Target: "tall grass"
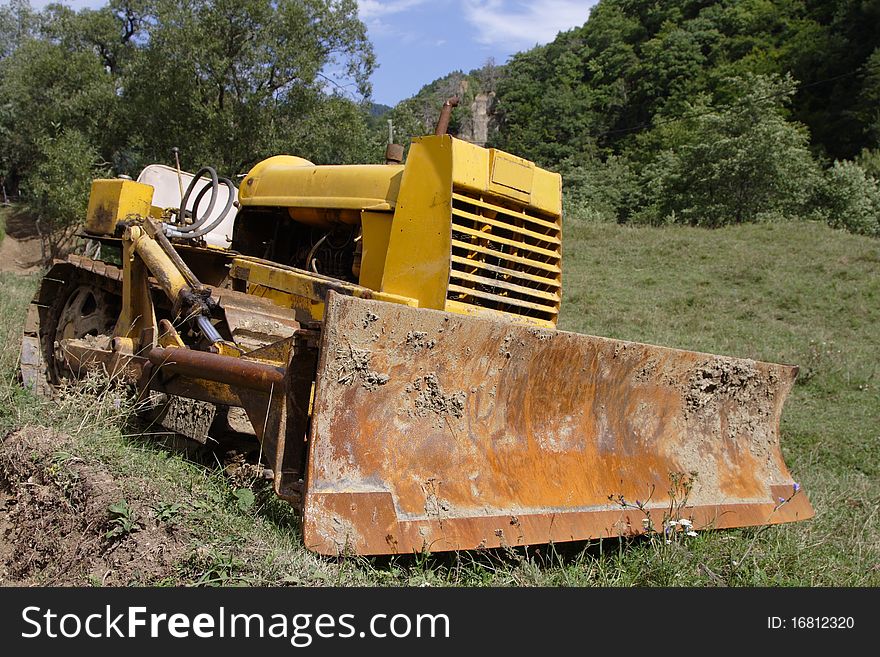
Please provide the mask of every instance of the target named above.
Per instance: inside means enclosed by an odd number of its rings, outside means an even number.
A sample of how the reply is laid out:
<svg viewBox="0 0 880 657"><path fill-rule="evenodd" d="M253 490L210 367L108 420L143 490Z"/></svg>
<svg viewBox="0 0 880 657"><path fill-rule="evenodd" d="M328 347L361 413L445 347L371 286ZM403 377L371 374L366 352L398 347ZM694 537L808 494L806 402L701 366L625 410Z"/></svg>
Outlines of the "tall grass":
<svg viewBox="0 0 880 657"><path fill-rule="evenodd" d="M118 413L116 393L82 387L68 391L69 401L49 404L20 389L14 380L19 331L37 278L0 274L0 429L8 430L30 423L48 424L72 434L82 457L100 460L134 487L149 488L163 503L185 502L187 528L192 534L192 549L164 584L211 584L547 586L677 586L756 585L847 586L880 584L880 278L880 242L811 223L748 225L710 231L683 227L636 228L571 222L565 228L563 328L585 333L798 365L801 373L783 414L782 445L786 461L818 512L812 521L771 527L705 532L668 543L655 537L582 544L390 558L323 559L301 548L297 517L258 485L255 504L242 506L219 468L192 463L150 436L143 436ZM104 409L93 422L81 422L84 402Z"/></svg>

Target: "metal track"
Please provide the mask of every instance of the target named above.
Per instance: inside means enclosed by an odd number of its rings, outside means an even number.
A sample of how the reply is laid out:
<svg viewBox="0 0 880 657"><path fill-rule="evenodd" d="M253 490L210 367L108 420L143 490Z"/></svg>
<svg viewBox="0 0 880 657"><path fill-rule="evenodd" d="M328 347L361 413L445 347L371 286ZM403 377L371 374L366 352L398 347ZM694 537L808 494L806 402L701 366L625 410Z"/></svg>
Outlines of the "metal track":
<svg viewBox="0 0 880 657"><path fill-rule="evenodd" d="M55 344L60 320L64 319L70 334L63 336L80 338L101 328L103 315L109 323L111 317L118 316L118 308L106 307L109 299L121 299L122 277L121 269L113 265L80 256L70 255L66 261L56 261L45 276L27 311L20 356L20 376L23 384L37 393L46 396L51 396L54 384L58 384L59 372L53 367ZM77 326L76 309L69 304L78 290L82 296L90 288L96 306L95 313L87 313L81 317L92 321L83 321ZM85 304L89 304L84 295L79 300ZM91 310L85 305L78 310Z"/></svg>

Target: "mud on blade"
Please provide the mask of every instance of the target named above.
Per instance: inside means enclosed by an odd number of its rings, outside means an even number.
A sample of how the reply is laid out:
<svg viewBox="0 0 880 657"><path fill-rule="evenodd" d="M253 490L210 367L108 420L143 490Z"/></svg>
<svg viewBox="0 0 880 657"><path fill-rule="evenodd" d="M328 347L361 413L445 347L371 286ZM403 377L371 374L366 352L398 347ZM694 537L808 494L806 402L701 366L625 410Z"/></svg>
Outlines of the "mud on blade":
<svg viewBox="0 0 880 657"><path fill-rule="evenodd" d="M682 504L681 492L670 487L670 477L697 473L681 516L692 518L696 529L778 523L809 518L813 513L804 492L797 492L779 449L779 417L797 370L792 367L556 331L330 294L327 304L313 410L304 513L305 546L321 553L387 554L557 542L641 533L646 512L632 506L639 500L658 528L672 505Z"/></svg>

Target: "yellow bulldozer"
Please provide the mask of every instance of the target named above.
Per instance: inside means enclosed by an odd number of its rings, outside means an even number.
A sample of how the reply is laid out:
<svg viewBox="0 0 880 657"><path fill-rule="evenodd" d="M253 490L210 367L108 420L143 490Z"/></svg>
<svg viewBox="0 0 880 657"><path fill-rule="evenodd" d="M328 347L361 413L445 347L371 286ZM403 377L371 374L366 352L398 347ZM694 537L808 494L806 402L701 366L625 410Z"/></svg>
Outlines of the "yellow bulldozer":
<svg viewBox="0 0 880 657"><path fill-rule="evenodd" d="M390 554L516 546L634 535L662 525L672 509L698 529L759 525L807 519L813 511L784 464L779 445L780 414L797 368L556 330L562 295L562 178L518 156L455 139L439 126L436 134L414 139L404 164L400 149L389 149L387 164L322 166L285 154L260 162L236 185L207 168L191 176L171 167L151 166L137 179L94 180L83 232L105 257L70 256L47 272L29 310L21 354L22 383L48 395L56 385L96 368L135 384L167 428L199 440L228 434L254 441L277 494L301 511L304 547L322 554ZM669 483L688 479L686 497Z"/></svg>

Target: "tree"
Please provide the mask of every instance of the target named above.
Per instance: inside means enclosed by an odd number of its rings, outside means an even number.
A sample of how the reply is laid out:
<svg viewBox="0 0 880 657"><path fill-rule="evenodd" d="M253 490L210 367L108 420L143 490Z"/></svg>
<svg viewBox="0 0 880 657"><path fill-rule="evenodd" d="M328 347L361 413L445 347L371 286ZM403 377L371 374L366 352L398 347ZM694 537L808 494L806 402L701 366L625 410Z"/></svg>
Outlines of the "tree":
<svg viewBox="0 0 880 657"><path fill-rule="evenodd" d="M165 159L173 146L180 146L185 166L192 168L209 163L230 174L240 173L260 159L281 152L295 152L311 158L301 125L324 102L338 103L349 97L355 101L369 96L369 78L375 62L354 0L156 0L149 20L142 22L138 45L123 75L122 103L126 134L132 135L141 159ZM332 125L324 132L333 140L345 144L351 135L350 123Z"/></svg>
<svg viewBox="0 0 880 657"><path fill-rule="evenodd" d="M876 148L877 57L872 55L880 45L880 0L670 0L661 3L632 0L601 0L593 9L585 25L560 34L554 41L512 57L499 84L496 102L499 131L494 143L551 167L566 159L632 150L635 136L652 124L655 115L682 115L686 104L702 93L733 103L736 90L726 87L726 81L747 74L793 76L802 83L787 112L810 130L813 151L833 157L854 157L863 147Z"/></svg>
<svg viewBox="0 0 880 657"><path fill-rule="evenodd" d="M118 99L113 81L94 53L73 49L56 40L27 37L6 57L0 60L0 109L0 168L9 188L14 191L22 180L28 177L45 156L42 148L66 128L74 129L94 148L100 151L106 137L108 116L114 115Z"/></svg>
<svg viewBox="0 0 880 657"><path fill-rule="evenodd" d="M280 153L296 153L317 162L361 161L369 150L363 101L369 96L374 57L354 0L114 0L101 9L75 11L56 3L37 13L23 0L0 8L0 178L9 192L19 191L42 228L60 230L49 250L61 249L64 225L82 220L90 179L108 162L114 174L137 175L145 163L168 160L172 146L181 147L183 166L194 170L209 163L228 176L243 172L258 160Z"/></svg>
<svg viewBox="0 0 880 657"><path fill-rule="evenodd" d="M866 62L862 70L863 74L863 82L862 93L857 111L861 122L865 126L864 131L867 141L865 148L880 148L880 46L878 46Z"/></svg>
<svg viewBox="0 0 880 657"><path fill-rule="evenodd" d="M0 60L10 56L22 42L34 36L38 27L38 14L34 12L27 0L12 0L7 4L0 6Z"/></svg>
<svg viewBox="0 0 880 657"><path fill-rule="evenodd" d="M44 136L40 138L37 147L41 157L23 182L26 208L35 221L43 245L43 259L47 261L59 255L70 246L75 231L81 224L85 216L91 182L95 177L106 177L108 171L101 166L99 156L87 137L75 129L62 129L55 137Z"/></svg>
<svg viewBox="0 0 880 657"><path fill-rule="evenodd" d="M643 171L643 187L647 192L641 217L654 223L672 221L712 227L733 223L752 222L768 216L798 216L804 212L818 182L819 171L808 148L809 135L803 127L787 121L780 112L795 92L795 82L789 77L747 75L730 82L739 100L733 105L711 108L704 97L693 104L686 119L670 121L675 127L659 126L660 141L666 132L666 145Z"/></svg>

